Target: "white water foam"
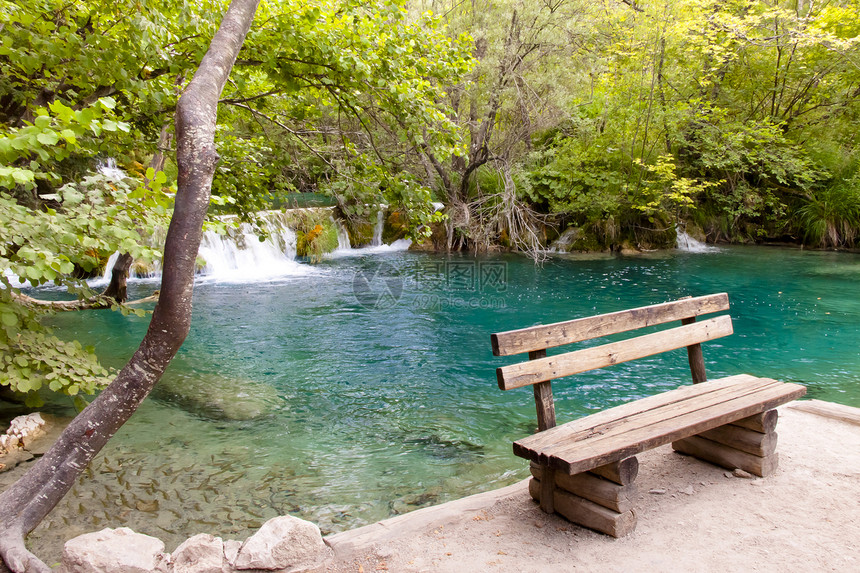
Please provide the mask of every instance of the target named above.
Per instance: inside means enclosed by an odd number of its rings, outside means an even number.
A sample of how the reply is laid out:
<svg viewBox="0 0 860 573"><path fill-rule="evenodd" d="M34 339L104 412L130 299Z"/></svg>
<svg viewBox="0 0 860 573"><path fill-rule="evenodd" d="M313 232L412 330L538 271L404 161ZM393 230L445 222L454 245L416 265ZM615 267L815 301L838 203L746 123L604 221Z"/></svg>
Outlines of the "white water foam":
<svg viewBox="0 0 860 573"><path fill-rule="evenodd" d="M10 283L13 287L17 287L24 286L25 284L25 279L21 279L19 276L14 273L9 269L4 269L3 275L8 279ZM28 281L26 284L29 284Z"/></svg>
<svg viewBox="0 0 860 573"><path fill-rule="evenodd" d="M204 233L198 255L205 262L196 279L203 282L245 283L267 282L325 273L326 271L314 265L303 263L296 260L296 233L289 227L290 217L279 211L271 211L264 214L268 235L264 241L260 241L260 237L249 224L243 223L237 228L231 228L223 235L210 230ZM383 211L379 211L375 225L372 246L352 249L348 234L341 221L332 218L338 229L338 248L327 256L333 258L382 254L409 250L411 240L402 239L387 245L382 242ZM89 286L94 288L105 287L110 281L112 268L119 254L115 253L109 260L101 277L88 281ZM160 278L160 268L156 263L152 273L144 277L131 276L129 280L151 280Z"/></svg>
<svg viewBox="0 0 860 573"><path fill-rule="evenodd" d="M96 168L99 173L109 178L117 181L121 181L128 177L127 173L118 167L114 158L107 158L104 163L99 163Z"/></svg>
<svg viewBox="0 0 860 573"><path fill-rule="evenodd" d="M376 222L374 226L373 234L371 242L371 247L378 247L383 246L382 236L384 224L384 213L382 208L377 213L377 217Z"/></svg>
<svg viewBox="0 0 860 573"><path fill-rule="evenodd" d="M695 253L714 252L718 252L721 250L714 246L708 245L693 238L679 227L676 228L677 236L676 248L680 251Z"/></svg>
<svg viewBox="0 0 860 573"><path fill-rule="evenodd" d="M283 217L273 216L267 219L268 235L264 242L252 230L249 224L243 223L236 229L224 236L211 231L205 232L198 254L205 262L200 278L206 281L236 283L261 282L318 274L319 270L296 261L296 233L286 225Z"/></svg>

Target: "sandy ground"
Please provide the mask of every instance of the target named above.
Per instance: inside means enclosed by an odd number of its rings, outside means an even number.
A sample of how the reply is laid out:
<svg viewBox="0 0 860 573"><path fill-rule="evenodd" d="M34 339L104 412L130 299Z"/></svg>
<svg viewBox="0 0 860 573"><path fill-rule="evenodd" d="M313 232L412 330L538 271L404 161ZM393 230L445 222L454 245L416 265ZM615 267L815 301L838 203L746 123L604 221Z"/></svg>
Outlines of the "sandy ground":
<svg viewBox="0 0 860 573"><path fill-rule="evenodd" d="M633 534L617 540L573 525L559 516L543 514L528 495L525 481L513 486L421 510L327 538L336 557L328 572L453 572L642 571L860 571L860 426L783 406L778 427L780 468L765 479L738 479L724 469L674 453L668 446L641 454L636 509L638 524ZM648 492L665 489L663 494Z"/></svg>

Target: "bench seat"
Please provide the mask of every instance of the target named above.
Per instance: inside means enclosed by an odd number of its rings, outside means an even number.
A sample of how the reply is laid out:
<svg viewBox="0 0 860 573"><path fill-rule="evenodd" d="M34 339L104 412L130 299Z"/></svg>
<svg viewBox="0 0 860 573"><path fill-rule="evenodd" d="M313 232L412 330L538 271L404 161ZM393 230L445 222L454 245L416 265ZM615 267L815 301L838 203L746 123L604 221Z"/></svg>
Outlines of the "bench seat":
<svg viewBox="0 0 860 573"><path fill-rule="evenodd" d="M569 475L573 475L629 457L646 450L683 439L768 410L802 396L806 392L805 386L742 374L678 388L603 411L518 440L513 444L514 454Z"/></svg>

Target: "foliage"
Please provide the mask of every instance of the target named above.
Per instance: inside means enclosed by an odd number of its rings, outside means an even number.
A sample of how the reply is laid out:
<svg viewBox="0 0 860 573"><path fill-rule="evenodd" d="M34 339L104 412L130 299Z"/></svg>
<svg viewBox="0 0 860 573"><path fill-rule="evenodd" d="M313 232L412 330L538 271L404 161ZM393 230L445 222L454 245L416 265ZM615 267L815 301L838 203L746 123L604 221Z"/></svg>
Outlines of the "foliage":
<svg viewBox="0 0 860 573"><path fill-rule="evenodd" d="M2 276L0 280L4 288L0 289L0 318L2 325L0 332L0 386L6 386L14 392L24 396L27 405L34 407L41 405L40 389L47 387L51 390L75 397L79 392L91 394L109 382L109 372L99 364L92 347L83 348L77 341L68 342L56 338L40 322L41 316L13 299L8 277Z"/></svg>
<svg viewBox="0 0 860 573"><path fill-rule="evenodd" d="M3 329L0 333L0 348L4 357L0 370L0 383L17 392L27 394L30 402L37 400L35 392L46 384L52 390L74 395L80 391L91 393L106 380L107 372L96 362L92 349L85 349L75 342L61 342L40 324L41 315L15 298L21 292L10 276L15 276L35 287L49 283L67 287L73 293L89 294L89 288L72 278L76 269L87 273L102 267L107 257L115 251L127 252L138 258L152 260L160 257L160 253L146 244L145 231L168 224L170 196L161 188L164 174L150 172L151 184L146 189L132 180L116 179L104 174L93 174L76 183L68 183L54 193L40 196L51 206L37 211L21 205L7 193L0 193L0 225L5 231L4 240L0 243L1 307Z"/></svg>
<svg viewBox="0 0 860 573"><path fill-rule="evenodd" d="M58 101L52 102L48 107L35 109L33 122L25 121L25 127L8 129L5 133L0 133L0 187L12 190L19 186L28 191L34 190L38 181L54 184L61 183L61 177L53 170L58 163L66 159L73 153L85 153L94 154L92 147L93 138L99 138L110 132L129 132L129 124L114 119L113 113L116 103L113 98L105 97L91 105L79 110L74 110Z"/></svg>
<svg viewBox="0 0 860 573"><path fill-rule="evenodd" d="M403 150L428 149L443 159L460 150L457 129L443 100L445 85L456 81L470 67L465 38L451 39L444 32L441 20L430 13L410 14L404 0L376 0L372 2L287 2L261 6L261 13L243 51L243 56L225 93L223 117L230 125L219 133L219 149L227 149L227 157L248 155L249 161L232 162L218 173L215 184L219 194L233 197L226 210L247 217L261 205L238 197L258 187L268 203L288 191L323 192L335 197L340 208L351 217L366 217L363 205L384 203L406 208L416 229L432 218L431 194L425 182L415 176L417 153ZM231 177L242 186L228 184Z"/></svg>
<svg viewBox="0 0 860 573"><path fill-rule="evenodd" d="M860 173L856 173L849 179L843 179L813 192L798 211L799 223L803 233L803 237L807 244L820 247L854 247L860 234Z"/></svg>
<svg viewBox="0 0 860 573"><path fill-rule="evenodd" d="M296 252L297 256L309 258L313 262L319 262L325 254L334 251L338 246L338 230L327 210L302 210L293 212L295 219L294 225L297 239Z"/></svg>

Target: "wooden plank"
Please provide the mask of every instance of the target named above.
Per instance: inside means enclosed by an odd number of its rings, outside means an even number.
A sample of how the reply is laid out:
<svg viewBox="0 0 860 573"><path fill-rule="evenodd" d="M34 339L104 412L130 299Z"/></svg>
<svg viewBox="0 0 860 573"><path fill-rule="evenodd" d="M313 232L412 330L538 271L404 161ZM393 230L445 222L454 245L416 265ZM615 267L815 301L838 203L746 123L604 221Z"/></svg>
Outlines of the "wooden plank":
<svg viewBox="0 0 860 573"><path fill-rule="evenodd" d="M688 361L691 371L692 378L694 384L703 382L707 380L707 376L705 366L701 344L697 343L687 347L688 357ZM696 322L696 317L682 319L682 325L692 324Z"/></svg>
<svg viewBox="0 0 860 573"><path fill-rule="evenodd" d="M854 424L860 425L860 408L856 408L848 406L817 400L807 400L790 405L794 409L819 415L835 419Z"/></svg>
<svg viewBox="0 0 860 573"><path fill-rule="evenodd" d="M620 436L659 424L663 424L680 416L692 414L746 396L758 393L768 388L783 384L774 380L763 378L753 378L745 384L722 388L717 388L710 392L700 394L681 401L675 402L599 426L596 432L580 432L572 433L564 440L559 441L551 446L544 447L537 458L538 463L547 463L550 458L564 452L577 449L583 445L592 448L603 439L618 439ZM686 435L691 435L697 432L691 432Z"/></svg>
<svg viewBox="0 0 860 573"><path fill-rule="evenodd" d="M613 425L624 423L630 418L687 400L706 393L736 392L738 386L747 386L760 379L746 374L742 374L719 379L711 380L704 384L683 386L673 390L647 397L575 420L547 431L523 438L514 442L514 454L537 462L540 458L531 454L537 452L568 441L571 435L581 433L592 434L603 433Z"/></svg>
<svg viewBox="0 0 860 573"><path fill-rule="evenodd" d="M807 388L796 384L776 383L749 394L693 411L678 410L678 415L669 415L665 420L628 431L606 435L552 451L549 460L551 466L570 474L576 474L694 434L700 433L735 420L761 412L802 396Z"/></svg>
<svg viewBox="0 0 860 573"><path fill-rule="evenodd" d="M562 515L573 523L601 532L614 537L622 537L632 532L636 525L636 516L632 510L623 513L619 513L604 507L560 489L556 489L556 512ZM536 499L539 494L540 482L533 478L529 483L529 494Z"/></svg>
<svg viewBox="0 0 860 573"><path fill-rule="evenodd" d="M696 457L728 469L738 468L761 477L765 477L773 473L778 465L778 454L774 453L763 457L757 456L696 436L691 437L672 442L672 447L678 452Z"/></svg>
<svg viewBox="0 0 860 573"><path fill-rule="evenodd" d="M576 443L589 441L593 445L597 439L608 438L651 425L663 422L685 413L693 412L762 390L767 387L782 383L769 379L762 378L758 379L754 378L743 385L721 388L689 398L685 400L672 403L628 417L603 424L591 431L586 431L571 433L564 439L551 446L544 447L537 460L542 463L547 461L555 452L575 447Z"/></svg>
<svg viewBox="0 0 860 573"><path fill-rule="evenodd" d="M712 319L608 344L498 368L497 375L499 389L508 390L625 362L729 335L733 332L731 319L727 314Z"/></svg>
<svg viewBox="0 0 860 573"><path fill-rule="evenodd" d="M636 494L636 487L632 484L623 486L602 478L589 472L585 472L571 476L558 472L554 472L554 482L557 487L617 512L622 513L633 508L633 499ZM543 473L542 466L531 461L530 466L530 472L535 479L542 480ZM542 497L544 485L542 481L541 490Z"/></svg>
<svg viewBox="0 0 860 573"><path fill-rule="evenodd" d="M778 411L775 408L750 417L737 420L730 424L762 433L769 433L775 430L778 420Z"/></svg>
<svg viewBox="0 0 860 573"><path fill-rule="evenodd" d="M567 321L492 334L491 341L494 355L499 356L513 355L540 349L544 349L610 335L691 317L729 309L728 295L723 293L692 298Z"/></svg>
<svg viewBox="0 0 860 573"><path fill-rule="evenodd" d="M778 437L777 432L761 433L737 426L728 424L698 434L699 436L741 451L762 457L775 453Z"/></svg>

